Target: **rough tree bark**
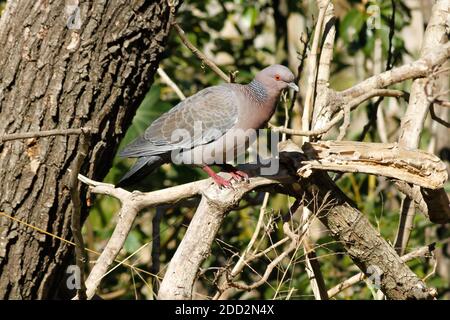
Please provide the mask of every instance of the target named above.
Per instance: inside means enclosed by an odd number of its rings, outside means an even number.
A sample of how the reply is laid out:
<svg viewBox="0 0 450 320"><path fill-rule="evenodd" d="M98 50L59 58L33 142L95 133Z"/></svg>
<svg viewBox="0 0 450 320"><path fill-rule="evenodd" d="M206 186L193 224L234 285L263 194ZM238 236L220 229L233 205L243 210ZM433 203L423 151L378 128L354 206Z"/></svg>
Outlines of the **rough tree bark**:
<svg viewBox="0 0 450 320"><path fill-rule="evenodd" d="M173 16L166 0L147 1L143 0L121 2L117 1L58 1L10 0L0 20L0 70L0 135L19 132L69 128L90 127L99 130L91 138L89 151L81 171L91 177L101 180L109 169L116 147L140 102L150 86L163 51ZM78 136L57 136L35 139L8 141L0 145L0 211L66 239L71 238L70 225L71 209L70 194L67 186L68 170L80 147ZM71 257L73 248L58 240L33 230L2 215L0 219L0 299L37 299L54 297Z"/></svg>
<svg viewBox="0 0 450 320"><path fill-rule="evenodd" d="M345 249L349 256L353 261L367 277L374 276L377 280L376 286L390 299L398 300L421 299L433 299L436 294L435 290L426 287L425 283L418 278L402 261L393 248L370 223L368 219L353 205L351 200L338 188L325 171L313 171L309 177L301 181L301 190L296 197L305 199L308 207L330 231L332 235ZM288 151L292 153L305 151L289 141L280 146L280 150ZM300 163L305 163L300 157ZM293 166L299 167L298 163Z"/></svg>

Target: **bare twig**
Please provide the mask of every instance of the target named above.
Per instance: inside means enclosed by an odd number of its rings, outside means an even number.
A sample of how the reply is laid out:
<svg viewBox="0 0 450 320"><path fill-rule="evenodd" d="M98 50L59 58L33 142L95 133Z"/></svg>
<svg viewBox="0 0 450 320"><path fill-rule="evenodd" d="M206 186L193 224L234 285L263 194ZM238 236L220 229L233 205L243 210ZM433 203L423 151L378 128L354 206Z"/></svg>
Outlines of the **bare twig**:
<svg viewBox="0 0 450 320"><path fill-rule="evenodd" d="M2 216L12 220L33 230L49 236L53 238L75 247L77 245L73 242L68 240L51 233L45 230L30 224L22 220L16 218L12 216L0 211L0 216ZM146 274L146 275L158 278L158 276L140 268L129 264L123 261L124 260L115 259L114 262L119 263L138 272ZM88 248L84 248L86 252L91 253L97 256L102 255L99 252Z"/></svg>
<svg viewBox="0 0 450 320"><path fill-rule="evenodd" d="M157 71L163 82L170 86L181 100L183 100L187 98L176 84L167 74L160 66L157 70Z"/></svg>
<svg viewBox="0 0 450 320"><path fill-rule="evenodd" d="M434 109L434 104L432 103L430 103L430 114L431 118L440 124L448 128L450 128L450 122L448 122L438 117Z"/></svg>
<svg viewBox="0 0 450 320"><path fill-rule="evenodd" d="M335 17L334 6L333 1L323 0L319 0L318 3L319 7L326 7L324 21L322 40L322 45L319 62L317 77L317 88L316 88L319 100L320 98L321 91L325 91L329 86L330 71L331 67L331 63L333 56L333 52L335 36L336 32L335 23ZM321 101L318 102L322 103Z"/></svg>
<svg viewBox="0 0 450 320"><path fill-rule="evenodd" d="M328 0L321 4L319 0L319 13L314 33L313 41L309 57L308 64L308 81L305 98L304 108L302 118L302 128L305 132L310 129L311 118L314 106L314 101L318 66L320 46L320 42L322 33L325 16L326 11L330 1Z"/></svg>
<svg viewBox="0 0 450 320"><path fill-rule="evenodd" d="M350 109L347 104L343 109L344 115L344 120L339 130L340 132L336 140L339 141L341 140L345 137L346 133L347 130L350 125Z"/></svg>
<svg viewBox="0 0 450 320"><path fill-rule="evenodd" d="M173 25L179 36L181 40L193 53L195 55L204 63L210 67L216 74L226 82L230 82L230 77L225 74L214 62L207 58L205 54L204 54L191 43L187 38L184 31L182 29L175 21Z"/></svg>
<svg viewBox="0 0 450 320"><path fill-rule="evenodd" d="M108 268L112 263L125 243L126 238L130 231L133 223L139 210L132 202L126 201L123 205L118 215L119 219L111 237L98 260L92 269L86 281L87 290L86 292L88 300L92 298L101 280L106 273Z"/></svg>
<svg viewBox="0 0 450 320"><path fill-rule="evenodd" d="M285 133L290 135L305 136L318 136L323 134L327 132L343 118L343 112L340 112L328 123L323 127L317 130L299 130L282 127L275 127L270 124L269 125L272 131Z"/></svg>
<svg viewBox="0 0 450 320"><path fill-rule="evenodd" d="M62 129L58 129L42 131L21 133L7 134L0 137L0 143L7 141L15 140L32 138L36 138L61 135L60 136L76 135L80 135L84 133L90 133L92 134L96 132L94 129L86 127L86 128Z"/></svg>
<svg viewBox="0 0 450 320"><path fill-rule="evenodd" d="M273 260L271 262L267 267L262 277L257 281L249 285L239 282L234 282L231 278L227 279L228 285L239 289L244 290L250 291L264 284L267 280L274 268L286 257L293 251L296 249L301 242L299 235L290 230L289 223L285 222L283 226L284 233L288 236L291 241L288 247L279 255Z"/></svg>
<svg viewBox="0 0 450 320"><path fill-rule="evenodd" d="M314 143L305 144L302 148L309 160L304 160L301 162L303 166L298 170L299 175L307 178L309 169L316 169L340 172L358 172L374 174L400 180L426 188L433 189L439 189L443 187L448 177L445 164L435 155L421 150L410 150L395 144L371 143L347 141L335 141L330 140ZM410 160L415 158L415 162Z"/></svg>
<svg viewBox="0 0 450 320"><path fill-rule="evenodd" d="M334 7L333 1L323 0L318 0L317 2L320 9L326 7L325 12L323 33L322 38L323 38L317 74L316 89L316 94L313 113L313 119L311 129L320 129L333 117L334 110L325 117L322 116L322 111L332 110L328 106L330 99L327 98L332 91L329 88L329 84L331 65L333 54L334 42L336 33Z"/></svg>
<svg viewBox="0 0 450 320"><path fill-rule="evenodd" d="M305 259L306 269L308 273L313 291L316 300L327 300L329 299L326 288L323 275L320 269L320 265L315 251L310 242L309 237L304 237L303 243L305 254Z"/></svg>
<svg viewBox="0 0 450 320"><path fill-rule="evenodd" d="M425 77L430 73L432 68L437 65L440 65L446 61L450 55L450 43L435 46L432 50L419 59L409 64L398 67L392 69L373 76L346 90L342 91L342 97L357 97L371 90L376 89L384 88L389 86L409 79Z"/></svg>
<svg viewBox="0 0 450 320"><path fill-rule="evenodd" d="M77 178L84 160L87 155L90 143L90 137L88 134L82 133L79 140L80 146L76 157L73 163L70 175L69 187L71 195L72 206L71 229L75 244L75 256L76 264L79 270L80 284L80 288L77 288L77 295L80 300L86 300L87 296L86 295L85 276L84 276L86 260L84 243L81 231L82 226L81 221L81 204L78 180Z"/></svg>
<svg viewBox="0 0 450 320"><path fill-rule="evenodd" d="M269 123L271 130L288 134L292 135L305 136L318 136L327 133L335 125L344 118L344 109L353 110L356 108L362 103L367 100L376 96L403 97L407 94L403 91L388 89L374 89L372 90L352 99L342 107L342 109L335 117L322 127L314 130L298 130L282 127L275 127Z"/></svg>
<svg viewBox="0 0 450 320"><path fill-rule="evenodd" d="M425 216L429 218L429 215L427 205L420 191L420 188L416 186L411 186L407 183L406 182L397 180L394 183L398 190L400 191L407 196L412 200L413 200L417 207Z"/></svg>

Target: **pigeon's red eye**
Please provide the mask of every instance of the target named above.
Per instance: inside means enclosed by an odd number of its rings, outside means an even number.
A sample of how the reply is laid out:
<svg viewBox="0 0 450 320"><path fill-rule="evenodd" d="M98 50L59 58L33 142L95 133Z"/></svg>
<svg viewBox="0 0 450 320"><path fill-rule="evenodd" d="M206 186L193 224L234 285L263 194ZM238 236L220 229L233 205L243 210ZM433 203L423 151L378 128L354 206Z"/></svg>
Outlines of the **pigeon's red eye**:
<svg viewBox="0 0 450 320"><path fill-rule="evenodd" d="M275 80L277 80L277 81L281 80L281 79L280 75L276 74L275 76Z"/></svg>

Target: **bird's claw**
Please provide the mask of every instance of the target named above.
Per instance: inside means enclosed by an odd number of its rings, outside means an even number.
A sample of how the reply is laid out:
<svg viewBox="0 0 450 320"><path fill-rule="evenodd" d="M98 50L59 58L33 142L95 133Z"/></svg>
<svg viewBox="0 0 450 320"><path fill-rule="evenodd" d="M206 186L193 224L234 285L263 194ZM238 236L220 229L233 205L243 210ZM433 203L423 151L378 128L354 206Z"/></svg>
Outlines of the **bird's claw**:
<svg viewBox="0 0 450 320"><path fill-rule="evenodd" d="M213 178L213 179L217 186L222 189L223 188L229 188L234 189L231 181L224 178L218 175L214 177Z"/></svg>
<svg viewBox="0 0 450 320"><path fill-rule="evenodd" d="M236 171L229 172L232 177L231 179L235 180L236 181L244 181L248 183L249 181L249 176L248 174L244 172L239 170L234 170Z"/></svg>

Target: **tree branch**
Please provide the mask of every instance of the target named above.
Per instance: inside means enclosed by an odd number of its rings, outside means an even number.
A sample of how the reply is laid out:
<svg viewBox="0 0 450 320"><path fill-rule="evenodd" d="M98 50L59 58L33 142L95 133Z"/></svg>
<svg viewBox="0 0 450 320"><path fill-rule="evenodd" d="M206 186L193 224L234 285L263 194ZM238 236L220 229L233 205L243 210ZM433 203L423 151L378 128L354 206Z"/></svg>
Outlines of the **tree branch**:
<svg viewBox="0 0 450 320"><path fill-rule="evenodd" d="M179 36L181 40L193 53L195 55L204 63L210 67L216 74L226 82L230 82L230 77L225 74L214 62L207 58L205 54L204 54L191 43L187 38L184 31L182 29L175 21L173 25Z"/></svg>
<svg viewBox="0 0 450 320"><path fill-rule="evenodd" d="M405 114L402 118L398 143L408 148L419 148L420 137L429 108L429 104L428 97L426 93L427 84L431 80L423 79L415 79L412 84L409 104ZM433 6L431 16L425 32L421 52L421 60L425 60L434 55L439 56L435 48L441 46L448 49L442 51L447 53L447 57L440 63L435 64L428 74L432 73L437 67L447 60L450 54L450 43L442 45L442 43L447 37L447 30L448 14L449 5L448 0L437 0ZM395 246L400 254L404 253L406 247L413 227L415 211L411 205L411 201L404 198L402 202L400 211L402 215L401 218L395 241ZM448 197L446 203L441 209L450 211ZM435 200L429 198L429 201L440 204L437 197ZM434 212L430 212L430 219Z"/></svg>
<svg viewBox="0 0 450 320"><path fill-rule="evenodd" d="M23 139L44 137L62 135L60 136L76 135L80 135L84 133L89 133L94 134L98 130L87 127L82 128L66 129L58 129L42 131L21 133L7 134L0 137L0 144L7 141Z"/></svg>
<svg viewBox="0 0 450 320"><path fill-rule="evenodd" d="M314 102L317 77L318 70L318 66L320 47L320 41L322 34L326 10L330 3L330 0L324 0L322 1L318 1L319 9L319 14L316 25L314 33L313 41L308 61L308 80L305 98L304 108L302 118L302 129L306 131L306 130L310 130L311 121L311 117L314 109Z"/></svg>
<svg viewBox="0 0 450 320"><path fill-rule="evenodd" d="M290 230L289 223L285 222L283 225L283 229L284 233L288 236L291 241L288 247L280 254L274 259L270 263L267 267L263 275L259 280L255 282L250 285L240 282L235 282L229 277L227 283L229 286L237 288L243 290L250 291L266 283L268 278L272 272L275 267L286 257L293 251L296 250L301 243L303 237L302 237Z"/></svg>
<svg viewBox="0 0 450 320"><path fill-rule="evenodd" d="M285 175L267 178L259 177L251 178L249 183L239 183L239 188L220 190L208 179L147 193L130 192L110 184L95 181L79 174L79 180L89 185L92 193L109 195L119 199L122 203L117 224L111 237L88 277L86 283L88 299L92 298L101 280L125 243L126 238L138 213L143 209L163 204L172 204L190 197L203 194L202 200L197 210L201 219L210 219L213 224L215 218L221 218L220 210L225 210L223 214L229 211L241 198L244 194L258 187L270 185L289 180L289 176ZM183 281L186 291L182 294L191 294L192 288L185 281L195 278L198 268L187 270L187 266L184 266L186 277L182 279L177 277L178 273L168 276L173 268L178 268L188 261L179 261L174 256L162 284L160 291L161 297L169 296L180 297L175 293L169 290L176 290L176 286L167 289L167 283ZM187 242L201 246L198 240L198 233L191 233L191 239L187 234L177 250L176 256L183 255L186 249ZM189 246L189 263L201 263L205 257L205 253ZM196 226L195 220L200 224L206 222L197 218L191 222L192 229ZM208 241L204 237L203 246L208 246ZM211 235L214 230L208 229ZM217 215L211 214L216 211Z"/></svg>
<svg viewBox="0 0 450 320"><path fill-rule="evenodd" d="M86 297L85 275L84 276L86 262L85 249L83 238L81 231L82 227L81 219L81 204L78 180L77 178L84 160L87 156L90 144L89 135L84 133L82 133L79 140L80 145L79 150L73 163L70 175L69 187L71 195L72 206L71 227L75 245L75 256L76 264L79 270L80 282L80 288L77 288L77 294L80 300L86 300L87 296Z"/></svg>
<svg viewBox="0 0 450 320"><path fill-rule="evenodd" d="M164 83L165 83L174 90L174 91L180 99L180 100L184 100L187 98L186 97L181 90L177 85L167 74L160 66L157 70L158 73Z"/></svg>
<svg viewBox="0 0 450 320"><path fill-rule="evenodd" d="M434 289L428 289L422 281L405 265L392 247L380 235L372 226L365 216L352 205L352 201L337 187L325 172L313 172L307 179L303 179L301 185L302 191L291 191L299 199L305 198L307 207L313 212L317 212L317 205L321 203L320 212L317 216L324 225L328 228L335 239L342 243L352 260L368 276L375 266L380 272L380 286L383 293L390 299L433 299L436 293ZM279 149L291 155L291 159L295 159L293 153L302 151L290 141L280 146ZM299 156L297 164L293 167L299 167L302 160Z"/></svg>
<svg viewBox="0 0 450 320"><path fill-rule="evenodd" d="M448 43L443 45L439 45L435 47L422 57L414 62L383 72L377 75L373 76L354 86L341 92L343 97L351 97L353 98L361 95L370 90L384 88L389 86L409 79L426 77L431 72L434 67L442 64L447 60L450 55L450 44Z"/></svg>
<svg viewBox="0 0 450 320"><path fill-rule="evenodd" d="M328 290L328 295L330 298L350 287L367 278L367 277L364 273L360 272L341 283L332 288ZM421 247L401 257L401 261L407 262L419 257L425 257L431 255L435 248L435 243Z"/></svg>
<svg viewBox="0 0 450 320"><path fill-rule="evenodd" d="M194 216L188 228L184 237L171 260L161 285L158 295L158 299L171 299L180 300L191 299L194 283L201 263L206 259L209 254L212 243L226 214L231 210L237 206L243 195L257 187L277 183L275 180L260 178L252 178L249 183L241 183L233 189L227 189L221 190L214 186L206 189L202 192L203 196Z"/></svg>

